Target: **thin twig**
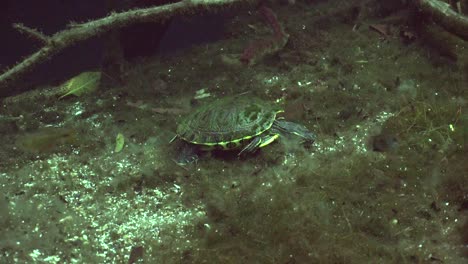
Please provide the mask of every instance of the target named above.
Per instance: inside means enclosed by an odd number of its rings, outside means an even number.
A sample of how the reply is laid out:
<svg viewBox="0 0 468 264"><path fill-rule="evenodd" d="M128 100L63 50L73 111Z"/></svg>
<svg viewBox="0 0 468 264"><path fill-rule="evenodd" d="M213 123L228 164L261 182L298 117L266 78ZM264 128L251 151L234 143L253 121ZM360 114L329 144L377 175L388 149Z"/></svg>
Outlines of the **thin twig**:
<svg viewBox="0 0 468 264"><path fill-rule="evenodd" d="M43 44L48 44L49 42L49 37L40 32L36 29L31 28L26 26L21 23L15 23L12 27L24 34L42 43Z"/></svg>
<svg viewBox="0 0 468 264"><path fill-rule="evenodd" d="M468 16L458 13L451 8L450 4L443 2L439 0L416 0L417 5L422 11L430 16L435 21L441 26L448 31L456 35L465 40L468 40Z"/></svg>

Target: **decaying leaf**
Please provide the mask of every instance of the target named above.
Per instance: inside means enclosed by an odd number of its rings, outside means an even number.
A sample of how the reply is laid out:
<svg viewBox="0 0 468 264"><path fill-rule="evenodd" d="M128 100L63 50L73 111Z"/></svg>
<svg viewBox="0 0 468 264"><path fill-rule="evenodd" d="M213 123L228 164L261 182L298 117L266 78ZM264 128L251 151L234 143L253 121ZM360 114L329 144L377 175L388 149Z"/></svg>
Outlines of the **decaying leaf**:
<svg viewBox="0 0 468 264"><path fill-rule="evenodd" d="M198 100L201 99L208 97L209 97L212 95L208 92L203 88L203 89L198 90L197 89L196 94L194 98Z"/></svg>
<svg viewBox="0 0 468 264"><path fill-rule="evenodd" d="M123 134L122 133L118 133L118 135L116 137L116 142L114 152L116 153L120 152L123 148L125 143L125 139Z"/></svg>
<svg viewBox="0 0 468 264"><path fill-rule="evenodd" d="M66 82L62 86L62 95L58 98L61 99L67 96L72 95L79 96L83 94L92 92L92 91L96 90L99 85L100 80L101 76L101 72L84 72L72 78Z"/></svg>

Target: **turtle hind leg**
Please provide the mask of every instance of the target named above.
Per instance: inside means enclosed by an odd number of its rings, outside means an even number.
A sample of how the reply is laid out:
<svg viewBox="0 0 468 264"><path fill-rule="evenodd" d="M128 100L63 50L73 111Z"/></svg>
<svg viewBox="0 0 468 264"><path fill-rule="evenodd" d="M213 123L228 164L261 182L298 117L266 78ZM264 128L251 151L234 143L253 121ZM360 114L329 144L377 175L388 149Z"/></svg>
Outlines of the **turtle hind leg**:
<svg viewBox="0 0 468 264"><path fill-rule="evenodd" d="M174 160L174 162L181 166L197 163L197 162L199 158L199 151L197 147L191 144L185 143L187 142L183 142L178 146L177 150L177 154Z"/></svg>
<svg viewBox="0 0 468 264"><path fill-rule="evenodd" d="M246 146L238 153L238 157L244 154L253 153L260 148L264 147L264 146L268 145L274 141L278 138L279 134L266 134L268 135L258 136L256 137Z"/></svg>

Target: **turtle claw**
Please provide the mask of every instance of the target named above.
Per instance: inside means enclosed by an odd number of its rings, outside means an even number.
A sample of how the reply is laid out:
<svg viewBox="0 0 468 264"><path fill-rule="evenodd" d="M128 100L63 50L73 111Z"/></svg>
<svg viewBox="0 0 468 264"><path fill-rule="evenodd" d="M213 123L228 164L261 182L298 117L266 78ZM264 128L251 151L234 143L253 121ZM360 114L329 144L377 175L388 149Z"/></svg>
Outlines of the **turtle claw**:
<svg viewBox="0 0 468 264"><path fill-rule="evenodd" d="M279 135L277 134L267 134L269 135L255 137L250 143L239 152L238 156L241 156L244 152L247 153L252 153L261 148L268 145L277 139Z"/></svg>
<svg viewBox="0 0 468 264"><path fill-rule="evenodd" d="M245 153L252 153L259 148L259 147L261 143L261 138L259 137L255 137L252 141L239 152L238 155L239 156L243 155Z"/></svg>

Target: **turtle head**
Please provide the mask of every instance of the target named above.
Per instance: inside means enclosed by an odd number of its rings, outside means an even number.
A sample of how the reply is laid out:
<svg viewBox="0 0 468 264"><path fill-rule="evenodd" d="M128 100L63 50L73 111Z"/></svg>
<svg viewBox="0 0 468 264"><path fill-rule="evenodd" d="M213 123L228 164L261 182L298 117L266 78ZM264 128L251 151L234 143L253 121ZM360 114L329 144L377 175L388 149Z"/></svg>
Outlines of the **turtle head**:
<svg viewBox="0 0 468 264"><path fill-rule="evenodd" d="M281 134L291 134L299 137L303 139L306 143L310 144L314 142L316 138L316 135L303 125L292 122L281 120L275 120L274 125L273 123L272 129L276 130Z"/></svg>

